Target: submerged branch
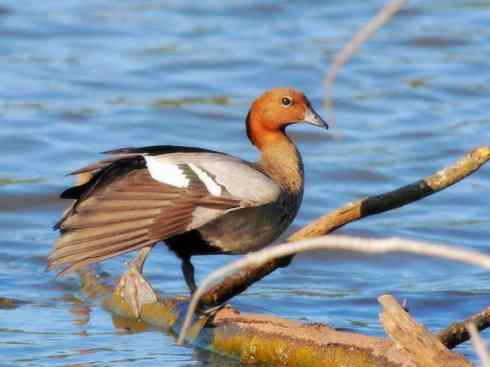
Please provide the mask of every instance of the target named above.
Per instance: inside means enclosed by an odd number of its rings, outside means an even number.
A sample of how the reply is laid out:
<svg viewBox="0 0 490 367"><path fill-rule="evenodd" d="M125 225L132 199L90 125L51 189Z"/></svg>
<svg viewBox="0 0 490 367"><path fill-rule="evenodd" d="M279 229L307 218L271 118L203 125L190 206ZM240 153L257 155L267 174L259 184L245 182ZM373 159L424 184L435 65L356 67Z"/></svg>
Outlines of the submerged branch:
<svg viewBox="0 0 490 367"><path fill-rule="evenodd" d="M428 177L390 192L375 196L368 197L348 204L321 217L296 232L288 238L288 242L296 242L303 239L310 238L327 234L347 224L375 214L381 213L401 207L405 205L419 200L453 185L475 172L490 159L490 146L483 146L473 150L456 162ZM223 303L243 291L256 282L274 271L280 267L288 265L291 258L281 258L269 261L259 266L250 266L224 279L224 281L208 290L201 298L200 304L204 306L215 306Z"/></svg>

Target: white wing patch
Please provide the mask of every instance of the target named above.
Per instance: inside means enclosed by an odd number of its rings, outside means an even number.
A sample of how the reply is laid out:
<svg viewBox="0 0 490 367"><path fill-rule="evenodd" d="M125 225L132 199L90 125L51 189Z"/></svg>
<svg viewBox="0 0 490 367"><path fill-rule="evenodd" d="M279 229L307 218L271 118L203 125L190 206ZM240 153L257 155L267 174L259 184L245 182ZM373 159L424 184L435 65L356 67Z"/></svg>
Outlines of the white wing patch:
<svg viewBox="0 0 490 367"><path fill-rule="evenodd" d="M220 196L222 192L222 189L220 185L218 185L208 173L199 167L192 163L189 163L188 166L194 171L201 181L205 185L207 189L212 195L216 196Z"/></svg>
<svg viewBox="0 0 490 367"><path fill-rule="evenodd" d="M175 187L183 188L189 186L190 181L178 165L162 161L154 157L145 155L144 157L148 169L152 178L156 180Z"/></svg>
<svg viewBox="0 0 490 367"><path fill-rule="evenodd" d="M189 187L191 180L199 179L202 185L206 187L210 194L216 196L222 196L225 190L234 198L257 205L266 204L276 200L281 193L281 187L270 178L245 162L233 157L218 153L199 152L195 153L180 152L157 155L143 155L146 161L149 172L155 180L181 188Z"/></svg>

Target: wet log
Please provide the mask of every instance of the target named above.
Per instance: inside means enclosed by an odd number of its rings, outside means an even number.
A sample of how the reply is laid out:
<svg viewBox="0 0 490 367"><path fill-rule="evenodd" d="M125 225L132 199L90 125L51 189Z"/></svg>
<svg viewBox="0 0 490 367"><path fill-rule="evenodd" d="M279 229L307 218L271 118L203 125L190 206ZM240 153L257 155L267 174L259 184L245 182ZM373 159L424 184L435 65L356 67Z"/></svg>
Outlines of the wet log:
<svg viewBox="0 0 490 367"><path fill-rule="evenodd" d="M239 360L244 363L255 363L273 366L286 366L323 367L344 365L352 367L417 367L414 363L409 362L392 341L386 339L339 331L322 324L305 324L268 315L242 313L230 307L225 307L217 312L212 318L204 317L194 320L187 342L197 347L217 352ZM172 334L178 334L188 305L187 299L160 299L156 302L142 306L140 318L135 318L128 304L124 303L118 289L104 284L104 278L90 271L81 271L80 276L83 293L93 299L98 299L106 309L112 313L114 326L135 332L142 331L149 327L157 328Z"/></svg>
<svg viewBox="0 0 490 367"><path fill-rule="evenodd" d="M273 366L302 366L306 367L346 365L352 367L415 367L424 366L433 367L472 366L464 358L446 349L441 342L422 326L418 324L389 296L383 296L379 299L385 310L380 317L388 333L394 340L340 331L319 323L303 323L267 315L242 313L230 307L223 308L211 317L206 316L195 319L187 341L197 347L213 351L239 360L244 363L261 363ZM119 289L103 284L104 278L91 271L81 271L80 277L84 294L93 299L97 299L112 313L114 326L135 332L143 331L149 327L157 328L172 334L179 334L189 300L184 298L160 299L156 302L143 305L139 318L135 318L130 307L122 299Z"/></svg>

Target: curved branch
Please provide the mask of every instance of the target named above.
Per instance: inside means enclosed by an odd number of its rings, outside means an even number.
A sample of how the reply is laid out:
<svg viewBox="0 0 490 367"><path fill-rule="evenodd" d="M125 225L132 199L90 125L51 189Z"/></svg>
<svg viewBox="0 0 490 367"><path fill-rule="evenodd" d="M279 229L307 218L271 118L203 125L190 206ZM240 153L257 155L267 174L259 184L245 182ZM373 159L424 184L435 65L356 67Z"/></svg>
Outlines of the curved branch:
<svg viewBox="0 0 490 367"><path fill-rule="evenodd" d="M347 224L372 215L395 209L421 199L455 184L476 171L490 159L490 146L483 146L473 150L451 165L423 179L390 192L352 202L321 217L291 235L287 240L291 242L327 234ZM256 282L279 268L289 265L291 257L287 257L270 261L260 266L249 266L238 272L228 277L221 283L208 290L201 298L200 305L207 306L215 306L223 303L243 291Z"/></svg>
<svg viewBox="0 0 490 367"><path fill-rule="evenodd" d="M326 92L325 106L330 116L331 123L335 125L335 116L332 95L333 90L337 74L344 64L348 62L352 57L361 47L366 41L370 38L386 23L398 12L407 1L408 0L391 0L363 27L357 32L354 36L342 49L335 57L333 63L329 69L324 81Z"/></svg>
<svg viewBox="0 0 490 367"><path fill-rule="evenodd" d="M363 27L355 35L343 48L336 56L334 62L330 68L325 79L326 96L331 96L336 76L341 67L358 51L360 47L397 13L406 2L406 0L392 0L386 5Z"/></svg>
<svg viewBox="0 0 490 367"><path fill-rule="evenodd" d="M482 367L490 367L490 356L487 348L485 342L481 338L475 325L470 323L466 325L466 327L469 333L474 349L480 360Z"/></svg>
<svg viewBox="0 0 490 367"><path fill-rule="evenodd" d="M285 243L266 248L259 251L250 253L214 271L203 280L198 288L193 294L178 341L179 345L183 342L200 298L209 286L226 275L246 266L260 265L277 258L312 250L344 250L374 254L394 252L401 252L443 258L467 263L490 270L490 257L477 252L457 247L418 241L406 240L397 238L381 239L368 239L346 236L338 236L332 235L307 239L294 243Z"/></svg>

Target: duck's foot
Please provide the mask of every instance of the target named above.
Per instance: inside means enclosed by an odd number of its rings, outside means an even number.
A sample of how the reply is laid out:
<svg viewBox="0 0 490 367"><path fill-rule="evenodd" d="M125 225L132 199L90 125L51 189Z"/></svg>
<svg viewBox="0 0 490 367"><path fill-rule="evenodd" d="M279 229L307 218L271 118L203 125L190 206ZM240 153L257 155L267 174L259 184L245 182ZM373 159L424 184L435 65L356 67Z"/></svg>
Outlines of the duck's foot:
<svg viewBox="0 0 490 367"><path fill-rule="evenodd" d="M141 309L144 304L157 302L157 297L155 292L151 286L142 275L142 270L145 259L151 248L143 248L135 259L128 264L128 269L121 277L116 288L116 292L120 295L123 302L127 304L134 317L139 318L141 314Z"/></svg>

